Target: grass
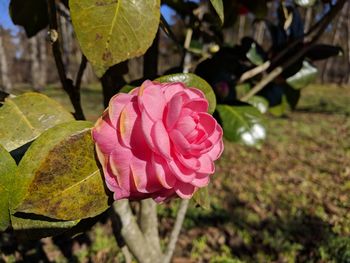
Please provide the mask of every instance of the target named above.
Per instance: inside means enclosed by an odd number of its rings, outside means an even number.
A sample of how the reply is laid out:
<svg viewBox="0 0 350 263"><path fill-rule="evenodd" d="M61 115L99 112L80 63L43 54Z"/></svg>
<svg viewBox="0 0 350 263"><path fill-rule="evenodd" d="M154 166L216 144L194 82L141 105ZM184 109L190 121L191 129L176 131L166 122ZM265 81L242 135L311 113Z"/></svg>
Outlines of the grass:
<svg viewBox="0 0 350 263"><path fill-rule="evenodd" d="M343 88L335 86L312 85L303 90L301 101L296 111L283 118L267 117L268 137L266 142L260 150L226 142L223 156L217 163L217 170L209 189L212 201L211 210L204 210L191 205L176 251L174 262L180 262L184 257L191 262L210 262L214 263L249 262L350 262L350 98L350 87ZM95 225L92 230L85 234L86 240L76 238L71 241L72 255L68 257L56 256L62 262L72 262L72 259L79 262L122 262L122 256L118 254L119 261L112 258L117 252L109 223ZM100 86L91 86L83 89L82 99L87 119L94 121L103 111ZM176 212L178 201L174 201L169 204L159 206L161 236L165 240L171 228ZM51 87L43 92L58 100L70 110L72 110L68 99L59 88ZM58 252L55 244L50 241L45 245L52 255ZM15 257L11 253L7 255L0 253L5 261L10 262Z"/></svg>

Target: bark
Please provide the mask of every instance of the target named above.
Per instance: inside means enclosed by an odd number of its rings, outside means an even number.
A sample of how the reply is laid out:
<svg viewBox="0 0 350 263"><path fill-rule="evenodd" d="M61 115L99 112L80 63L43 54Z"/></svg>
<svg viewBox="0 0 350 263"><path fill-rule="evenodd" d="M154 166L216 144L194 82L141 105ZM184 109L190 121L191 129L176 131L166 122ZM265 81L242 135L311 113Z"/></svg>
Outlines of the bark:
<svg viewBox="0 0 350 263"><path fill-rule="evenodd" d="M345 3L344 7L338 18L338 19L335 24L335 28L333 33L332 38L331 44L334 45L339 42L340 39L341 29L344 22L345 17L347 8L346 7L347 3ZM324 65L322 72L322 81L323 83L327 83L330 79L329 72L331 68L332 68L334 63L334 59L332 58L328 59L327 59Z"/></svg>
<svg viewBox="0 0 350 263"><path fill-rule="evenodd" d="M139 263L158 263L162 262L162 256L157 253L150 244L141 231L131 210L128 200L118 200L113 205L115 213L116 218L118 219L120 224L119 233L117 234L117 238L124 242Z"/></svg>
<svg viewBox="0 0 350 263"><path fill-rule="evenodd" d="M260 44L258 45L262 45L264 41L265 29L265 23L262 21L261 21L257 23L255 27L256 28L254 36L254 39Z"/></svg>
<svg viewBox="0 0 350 263"><path fill-rule="evenodd" d="M11 81L9 77L8 63L4 46L3 40L1 34L0 37L0 90L2 90L8 93L10 93L12 89L12 85ZM3 33L1 27L0 29L0 33Z"/></svg>
<svg viewBox="0 0 350 263"><path fill-rule="evenodd" d="M31 83L32 89L36 91L40 91L44 88L41 86L40 79L40 73L41 75L40 68L39 56L38 43L38 38L39 37L35 36L29 39L29 45L30 53L29 57L30 59Z"/></svg>
<svg viewBox="0 0 350 263"><path fill-rule="evenodd" d="M305 33L308 32L313 21L313 8L309 7L311 8L307 8L305 17L304 30Z"/></svg>
<svg viewBox="0 0 350 263"><path fill-rule="evenodd" d="M157 205L152 199L151 199L141 200L140 222L140 226L143 233L145 237L156 252L158 255L162 255L160 244L159 234L158 229Z"/></svg>
<svg viewBox="0 0 350 263"><path fill-rule="evenodd" d="M246 16L244 15L240 15L239 17L239 21L238 36L238 43L244 36L245 32Z"/></svg>
<svg viewBox="0 0 350 263"><path fill-rule="evenodd" d="M46 32L42 32L44 33L40 34L38 39L39 45L40 71L39 80L39 84L41 87L45 87L47 83L47 79L48 67L47 69L48 64L47 53L47 49Z"/></svg>

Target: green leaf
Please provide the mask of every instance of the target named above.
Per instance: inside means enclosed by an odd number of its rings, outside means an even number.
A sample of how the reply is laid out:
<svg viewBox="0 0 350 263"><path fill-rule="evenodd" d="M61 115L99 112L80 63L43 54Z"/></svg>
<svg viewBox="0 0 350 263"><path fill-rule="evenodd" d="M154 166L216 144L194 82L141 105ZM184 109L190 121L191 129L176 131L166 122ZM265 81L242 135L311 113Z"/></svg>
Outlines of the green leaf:
<svg viewBox="0 0 350 263"><path fill-rule="evenodd" d="M77 220L95 216L101 213L107 209L109 197L106 192L103 178L97 165L95 158L94 143L91 136L90 123L86 122L75 121L56 126L42 134L30 147L21 161L18 169L20 172L21 180L16 180L18 189L15 196L13 197L12 204L16 212L32 213L55 219L64 220Z"/></svg>
<svg viewBox="0 0 350 263"><path fill-rule="evenodd" d="M12 193L11 189L12 179L14 178L17 166L14 160L8 152L0 145L0 231L6 230L9 225L10 221L9 206L9 197L10 193Z"/></svg>
<svg viewBox="0 0 350 263"><path fill-rule="evenodd" d="M288 78L287 82L292 88L297 89L301 89L312 83L316 78L318 73L318 69L307 61L305 60L304 59L302 68L294 75Z"/></svg>
<svg viewBox="0 0 350 263"><path fill-rule="evenodd" d="M185 84L189 87L194 87L201 90L204 94L209 103L209 110L208 110L211 114L215 111L216 105L216 99L215 94L212 88L205 80L198 76L194 74L190 73L181 73L177 74L173 74L164 76L158 78L154 81L165 82L181 82Z"/></svg>
<svg viewBox="0 0 350 263"><path fill-rule="evenodd" d="M84 54L94 67L96 74L100 77L105 73L108 68L130 58L142 55L151 45L158 29L160 17L160 0L144 0L140 1L120 0L70 0L69 2L72 21L79 42Z"/></svg>
<svg viewBox="0 0 350 263"><path fill-rule="evenodd" d="M294 0L294 2L298 5L302 7L309 7L313 6L316 2L316 0Z"/></svg>
<svg viewBox="0 0 350 263"><path fill-rule="evenodd" d="M281 117L281 116L285 115L289 108L286 96L284 95L283 94L282 99L280 104L269 108L269 112L273 115L277 117Z"/></svg>
<svg viewBox="0 0 350 263"><path fill-rule="evenodd" d="M61 234L67 231L78 224L80 221L56 221L43 218L40 219L36 218L30 219L31 215L27 215L29 218L23 218L11 215L12 226L16 235L16 238L20 240L36 240L47 237Z"/></svg>
<svg viewBox="0 0 350 263"><path fill-rule="evenodd" d="M210 205L210 197L208 191L208 187L203 187L205 188L201 188L194 194L193 199L196 203L198 205L204 209L209 210L211 206Z"/></svg>
<svg viewBox="0 0 350 263"><path fill-rule="evenodd" d="M236 106L222 105L218 105L217 110L219 114L222 121L225 139L226 137L229 141L238 142L248 146L255 146L259 147L266 138L266 130L262 123L262 116L260 112L255 108L249 105Z"/></svg>
<svg viewBox="0 0 350 263"><path fill-rule="evenodd" d="M269 102L264 97L260 96L251 96L247 102L256 108L263 114L267 112L269 107Z"/></svg>
<svg viewBox="0 0 350 263"><path fill-rule="evenodd" d="M246 56L249 60L251 62L255 65L257 66L262 64L264 63L264 59L262 57L258 52L257 50L256 43L253 42L249 50L246 55Z"/></svg>
<svg viewBox="0 0 350 263"><path fill-rule="evenodd" d="M222 24L224 23L224 10L223 1L221 0L211 0L211 4L212 4L220 19Z"/></svg>
<svg viewBox="0 0 350 263"><path fill-rule="evenodd" d="M119 93L128 93L135 88L137 87L130 85L125 85L120 89Z"/></svg>
<svg viewBox="0 0 350 263"><path fill-rule="evenodd" d="M37 34L41 30L48 26L48 8L46 0L11 0L9 8L11 17L14 24L24 27L27 36L31 37Z"/></svg>
<svg viewBox="0 0 350 263"><path fill-rule="evenodd" d="M9 152L35 139L44 131L58 124L73 120L74 120L73 116L60 105L58 103L42 94L36 93L25 93L25 94L12 98L7 98L0 110L0 143Z"/></svg>

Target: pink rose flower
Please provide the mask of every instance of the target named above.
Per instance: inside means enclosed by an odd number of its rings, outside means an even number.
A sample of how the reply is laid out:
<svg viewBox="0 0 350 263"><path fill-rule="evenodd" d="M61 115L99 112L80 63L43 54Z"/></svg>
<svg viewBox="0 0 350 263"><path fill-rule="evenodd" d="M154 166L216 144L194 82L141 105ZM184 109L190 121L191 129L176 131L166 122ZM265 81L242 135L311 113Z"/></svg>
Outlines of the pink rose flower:
<svg viewBox="0 0 350 263"><path fill-rule="evenodd" d="M117 94L111 100L108 107L91 132L96 145L98 158L102 166L107 186L114 194L114 200L125 198L136 199L152 198L159 203L176 195L182 198L191 198L193 194L198 188L207 186L215 169L213 162L219 158L223 150L222 129L211 115L207 113L208 103L203 93L195 88L187 88L181 83L161 83L145 81L142 86L133 90L128 94Z"/></svg>

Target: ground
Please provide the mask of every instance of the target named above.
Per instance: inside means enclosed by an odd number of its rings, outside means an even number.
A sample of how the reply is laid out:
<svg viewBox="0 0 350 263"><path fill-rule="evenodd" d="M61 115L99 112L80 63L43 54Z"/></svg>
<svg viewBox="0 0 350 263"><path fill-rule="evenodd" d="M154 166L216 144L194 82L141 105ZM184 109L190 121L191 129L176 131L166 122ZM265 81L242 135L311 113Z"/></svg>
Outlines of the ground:
<svg viewBox="0 0 350 263"><path fill-rule="evenodd" d="M209 190L211 198L211 210L204 210L191 205L175 254L174 262L209 262L213 263L254 262L350 262L350 87L312 85L303 90L301 100L297 110L282 118L266 117L269 138L260 150L226 142L223 156L217 163L216 173L213 177ZM123 258L116 245L109 222L105 215L92 230L71 240L66 238L44 239L39 243L19 246L26 262L40 258L58 262L123 262ZM89 120L95 120L103 110L99 91L96 87L83 90L82 100ZM174 201L169 204L159 206L161 236L165 243L176 213L178 202ZM10 236L4 234L0 239L0 261L11 262L22 257L19 252L11 254L16 246ZM51 88L44 92L66 105L70 105L58 88Z"/></svg>

